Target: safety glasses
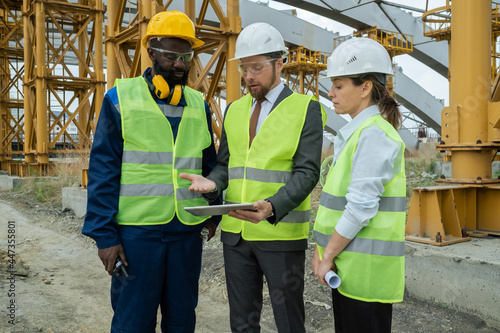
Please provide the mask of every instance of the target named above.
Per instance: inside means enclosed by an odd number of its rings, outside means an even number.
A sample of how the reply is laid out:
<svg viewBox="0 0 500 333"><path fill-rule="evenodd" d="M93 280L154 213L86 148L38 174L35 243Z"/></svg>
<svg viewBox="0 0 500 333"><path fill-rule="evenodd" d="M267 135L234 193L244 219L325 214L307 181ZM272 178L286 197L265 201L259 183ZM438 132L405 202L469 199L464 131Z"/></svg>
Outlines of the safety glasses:
<svg viewBox="0 0 500 333"><path fill-rule="evenodd" d="M240 63L238 64L238 68L239 72L243 75L247 75L248 73L249 72L254 75L258 74L262 72L268 67L270 63L277 60L278 59L270 59L265 61L259 62L254 62Z"/></svg>
<svg viewBox="0 0 500 333"><path fill-rule="evenodd" d="M171 62L175 62L179 60L180 59L184 62L190 62L192 59L194 55L194 51L193 51L186 53L178 53L162 49L151 47L149 47L153 50L158 52L164 60Z"/></svg>

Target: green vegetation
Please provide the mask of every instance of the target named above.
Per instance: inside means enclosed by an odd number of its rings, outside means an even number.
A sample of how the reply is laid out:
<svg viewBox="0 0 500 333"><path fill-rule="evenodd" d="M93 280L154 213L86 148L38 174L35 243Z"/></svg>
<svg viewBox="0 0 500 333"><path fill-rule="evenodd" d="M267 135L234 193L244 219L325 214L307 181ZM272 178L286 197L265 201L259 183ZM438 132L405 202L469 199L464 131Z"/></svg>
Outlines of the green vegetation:
<svg viewBox="0 0 500 333"><path fill-rule="evenodd" d="M16 192L33 196L38 201L42 203L46 203L52 206L62 206L62 188L65 187L77 186L81 184L82 169L88 168L88 153L87 155L77 156L70 156L64 159L61 159L62 162L51 162L49 169L51 174L57 175L57 177L49 177L51 176L40 177L38 172L35 168L29 169L31 177L26 177L24 178L21 186L17 186L14 190Z"/></svg>

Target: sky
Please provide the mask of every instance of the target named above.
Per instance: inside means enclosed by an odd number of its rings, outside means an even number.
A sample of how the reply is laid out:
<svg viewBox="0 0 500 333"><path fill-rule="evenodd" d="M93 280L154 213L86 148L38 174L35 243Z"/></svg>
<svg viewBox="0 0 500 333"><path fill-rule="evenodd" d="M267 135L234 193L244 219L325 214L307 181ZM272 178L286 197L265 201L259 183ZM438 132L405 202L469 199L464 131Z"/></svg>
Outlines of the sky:
<svg viewBox="0 0 500 333"><path fill-rule="evenodd" d="M427 66L407 55L396 56L394 61L398 66L402 67L404 73L438 99L444 100L446 106L449 104L449 84L447 79ZM354 29L350 27L318 15L297 8L297 17L334 32L338 32L342 36L352 34ZM408 6L425 9L427 0L390 0L390 2L397 3ZM260 1L263 2L269 2L270 7L281 10L294 8L275 1ZM437 8L445 5L446 0L429 0L429 8ZM420 17L422 13L415 13L414 16Z"/></svg>

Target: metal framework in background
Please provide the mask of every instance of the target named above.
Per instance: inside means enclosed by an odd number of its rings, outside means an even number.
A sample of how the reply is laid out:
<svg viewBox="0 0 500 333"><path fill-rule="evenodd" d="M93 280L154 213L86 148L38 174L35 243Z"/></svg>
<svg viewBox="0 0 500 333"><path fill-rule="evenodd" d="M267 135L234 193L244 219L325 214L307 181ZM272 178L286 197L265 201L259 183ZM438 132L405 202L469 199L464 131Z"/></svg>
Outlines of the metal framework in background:
<svg viewBox="0 0 500 333"><path fill-rule="evenodd" d="M299 47L290 49L288 54L287 61L284 65L283 70L286 80L288 86L294 91L301 94L305 94L312 93L319 101L319 83L318 81L320 72L326 70L327 66L326 62L329 55L318 51L312 51L301 46Z"/></svg>
<svg viewBox="0 0 500 333"><path fill-rule="evenodd" d="M241 29L241 20L239 16L239 0L228 0L226 14L218 1L203 0L199 13L196 13L195 0L185 0L185 12L196 24L196 36L204 41L205 45L195 50L189 81L189 86L202 92L212 112L212 123L216 145L218 147L222 129L221 91L226 89L226 99L228 103L241 97L239 87L224 82L240 82L240 76L237 70L236 63L226 61L234 56L234 48L236 39ZM126 0L108 0L106 35L105 39L107 60L108 88L112 87L116 78L125 78L134 77L141 74L151 63L145 48L141 46L141 38L145 35L149 19L157 13L168 9L172 1L168 1L164 4L160 1L142 1L136 5ZM205 21L205 16L210 7L216 14L219 22L211 22L209 26ZM208 60L204 65L199 57L202 53L210 55ZM227 71L224 78L223 70Z"/></svg>
<svg viewBox="0 0 500 333"><path fill-rule="evenodd" d="M107 88L112 87L116 78L127 78L139 75L152 64L140 42L146 31L149 20L155 13L168 9L172 1L163 2L151 0L132 2L125 0L112 0L107 3L107 25L104 31L104 8L101 0L40 1L28 0L21 1L1 0L0 5L0 58L1 144L0 159L1 169L8 169L10 175L49 175L51 167L49 156L54 153L88 153L104 96L105 86L103 59L105 44L107 59ZM221 135L222 117L220 104L222 90L226 90L226 98L228 102L238 99L241 95L240 86L226 85L225 82L241 82L236 63L226 61L234 56L234 47L237 36L241 29L238 0L228 0L226 14L217 1L205 0L196 14L195 0L185 0L185 12L196 24L197 36L205 41L205 45L197 50L192 65L189 86L203 92L212 112L212 122L217 146ZM217 14L218 22L205 23L205 15L210 9ZM199 57L201 53L209 54L210 58L203 64ZM24 160L15 159L24 153Z"/></svg>
<svg viewBox="0 0 500 333"><path fill-rule="evenodd" d="M23 51L23 33L21 9L22 1L4 1L0 2L0 119L1 137L0 152L0 163L3 169L7 168L7 161L11 160L13 154L23 154L24 129L24 122L23 111L24 107L23 96L22 78L24 74Z"/></svg>
<svg viewBox="0 0 500 333"><path fill-rule="evenodd" d="M103 54L103 40L102 36L104 13L102 2L98 0L60 1L26 1L22 2L3 3L8 16L3 25L14 27L16 34L2 34L2 43L17 62L9 67L17 73L9 76L14 81L6 91L2 91L2 97L15 95L17 100L23 100L23 104L17 103L16 110L5 110L12 116L2 118L2 128L9 129L2 137L2 169L8 168L9 174L17 174L21 176L36 175L46 175L50 173L49 155L58 152L69 152L74 153L87 152L91 144L91 134L95 125L93 121L96 111L100 109L104 93ZM13 155L20 152L12 149L13 138L23 147L24 162L11 160ZM18 88L21 84L21 71L23 75L23 90ZM70 127L76 129L74 134L68 131ZM22 21L17 13L22 12Z"/></svg>
<svg viewBox="0 0 500 333"><path fill-rule="evenodd" d="M452 178L437 180L439 186L414 189L406 226L407 240L439 245L445 245L470 240L471 236L482 237L488 234L500 235L500 179L492 179L492 161L496 158L500 143L500 103L498 98L497 79L492 94L492 39L498 36L497 10L492 11L492 0L469 1L465 0L446 0L446 6L431 10L424 14L423 18L426 28L425 32L428 36L449 41L450 55L450 105L442 110L442 140L437 149L451 152Z"/></svg>

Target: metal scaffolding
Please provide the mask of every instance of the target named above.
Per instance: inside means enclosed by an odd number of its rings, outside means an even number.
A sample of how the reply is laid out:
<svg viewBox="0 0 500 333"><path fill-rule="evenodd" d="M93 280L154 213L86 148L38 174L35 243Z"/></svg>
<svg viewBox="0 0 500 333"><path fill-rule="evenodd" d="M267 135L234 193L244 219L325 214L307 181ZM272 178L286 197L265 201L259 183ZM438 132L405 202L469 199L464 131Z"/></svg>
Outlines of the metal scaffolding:
<svg viewBox="0 0 500 333"><path fill-rule="evenodd" d="M287 60L283 68L283 73L286 79L287 85L294 91L301 94L308 94L310 91L315 97L319 99L319 73L327 68L326 62L329 55L318 51L312 51L301 46L299 47L290 49Z"/></svg>
<svg viewBox="0 0 500 333"><path fill-rule="evenodd" d="M24 123L23 110L24 106L23 95L22 78L24 74L23 51L23 46L22 42L23 36L21 7L22 1L3 1L0 10L0 122L1 134L0 157L0 163L5 170L6 162L12 160L12 155L18 155L23 152L24 130Z"/></svg>
<svg viewBox="0 0 500 333"><path fill-rule="evenodd" d="M111 89L116 78L127 78L139 75L152 64L140 42L150 18L159 11L168 10L172 2L152 1L131 2L127 0L112 0L107 2L107 23L104 30L104 17L105 11L102 1L77 0L69 1L4 1L0 2L0 51L0 87L1 137L0 166L12 175L49 175L51 167L49 156L55 153L88 153L104 96L105 89L104 64L104 45L107 58L107 87ZM204 0L197 14L194 0L185 0L185 12L196 24L196 36L205 41L205 45L197 50L192 63L189 86L202 92L212 111L212 122L217 146L220 138L222 125L221 100L221 91L225 89L227 103L241 97L241 90L238 85L226 85L225 82L241 82L235 62L226 62L234 56L235 41L241 29L241 20L239 16L239 0L228 0L226 13L217 1ZM206 21L205 16L209 9L216 13L218 21ZM209 55L208 61L201 62L199 55ZM19 158L24 153L24 161Z"/></svg>
<svg viewBox="0 0 500 333"><path fill-rule="evenodd" d="M10 102L2 104L2 169L9 169L9 174L30 175L46 175L50 173L49 155L58 152L86 152L91 145L92 121L96 112L100 108L104 93L104 86L102 37L104 13L102 1L26 1L2 2L3 6L2 47L8 52L2 53L2 73L10 78L1 80L9 83L4 87L3 83L1 98ZM24 153L24 162L16 161L11 158L20 152ZM9 71L5 70L5 64L9 64Z"/></svg>
<svg viewBox="0 0 500 333"><path fill-rule="evenodd" d="M195 23L196 29L196 36L204 41L205 45L195 50L195 57L193 58L188 85L193 88L202 92L212 112L212 124L217 148L221 137L222 119L220 92L225 89L227 102L233 101L241 97L239 86L228 85L224 82L240 82L240 77L235 63L226 61L234 56L234 48L237 36L241 29L241 20L239 16L239 1L235 0L228 1L226 14L218 1L204 0L197 14L194 0L186 0L184 11ZM108 88L112 87L116 78L125 78L134 77L141 74L151 63L146 51L141 45L141 39L146 33L147 24L150 18L160 11L169 10L172 1L168 1L164 4L160 1L147 1L139 2L136 7L127 0L109 0L108 5L108 21L105 40L107 60ZM205 16L209 7L217 14L218 22L205 22ZM206 63L202 63L199 56L203 53L210 56Z"/></svg>

